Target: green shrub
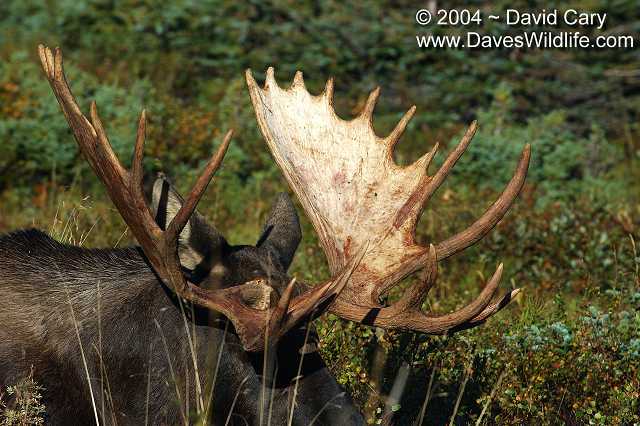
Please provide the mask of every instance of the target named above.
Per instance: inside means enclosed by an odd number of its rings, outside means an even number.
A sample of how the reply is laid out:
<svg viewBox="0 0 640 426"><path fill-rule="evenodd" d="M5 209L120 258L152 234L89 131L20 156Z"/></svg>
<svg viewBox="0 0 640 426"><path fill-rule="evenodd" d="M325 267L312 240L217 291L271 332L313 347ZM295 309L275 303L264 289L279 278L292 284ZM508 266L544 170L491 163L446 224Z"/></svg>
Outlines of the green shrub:
<svg viewBox="0 0 640 426"><path fill-rule="evenodd" d="M45 407L42 402L42 397L41 393L43 388L36 383L31 376L21 381L15 385L9 386L5 389L0 389L0 426L35 426L44 424Z"/></svg>
<svg viewBox="0 0 640 426"><path fill-rule="evenodd" d="M5 107L11 112L0 121L0 138L3 142L0 146L0 188L22 186L28 186L43 179L68 185L78 173L87 177L88 166L80 157L72 135L41 69L23 51L13 55L9 61L0 63L0 87L5 87L0 96L9 102ZM125 160L130 156L136 120L142 105L146 105L152 110L154 106L154 91L149 81L140 80L126 90L112 85L98 84L96 78L80 70L71 64L66 64L66 70L80 107L88 114L90 100L95 100L110 137L110 141L116 153Z"/></svg>
<svg viewBox="0 0 640 426"><path fill-rule="evenodd" d="M570 201L588 195L595 197L611 199L625 192L626 181L620 178L609 184L606 173L623 158L622 152L607 142L602 130L596 124L591 128L588 137L580 137L571 130L565 110L557 110L532 118L524 125L511 124L514 120L512 113L514 101L510 87L502 84L495 92L492 107L478 113L479 130L454 173L452 181L459 184L472 182L474 186L486 187L498 191L504 187L512 175L518 158L525 144L531 144L532 155L527 177L527 185L536 187L539 205L561 200ZM609 191L597 191L606 187Z"/></svg>

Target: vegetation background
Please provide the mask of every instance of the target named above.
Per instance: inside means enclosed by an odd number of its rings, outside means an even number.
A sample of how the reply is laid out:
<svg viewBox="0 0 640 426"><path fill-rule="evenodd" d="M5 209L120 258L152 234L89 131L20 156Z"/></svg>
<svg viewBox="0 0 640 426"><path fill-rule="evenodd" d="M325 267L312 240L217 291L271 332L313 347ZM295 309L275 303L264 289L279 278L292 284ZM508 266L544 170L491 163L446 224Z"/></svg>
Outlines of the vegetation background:
<svg viewBox="0 0 640 426"><path fill-rule="evenodd" d="M251 68L259 79L272 64L282 85L289 84L296 69L304 70L308 88L318 94L329 76L336 77L335 103L343 119L360 112L369 91L379 84L384 88L373 121L378 134L386 134L413 103L419 108L396 152L397 163L407 164L441 141L440 162L473 118L481 127L472 145L426 211L418 227L420 242L438 241L469 224L493 201L512 173L523 145L531 142L533 155L526 187L512 211L483 242L441 265L440 280L424 308L442 314L468 303L500 260L505 263L503 287L524 287L515 304L478 328L449 337L433 337L372 329L326 316L318 321L324 355L332 370L374 424L393 414L397 424L444 424L627 424L640 423L640 247L640 72L639 51L640 10L634 1L610 0L563 1L554 6L608 14L605 29L581 28L582 34L633 34L637 48L590 50L470 50L418 49L416 34L463 34L465 27L419 27L414 20L416 9L439 4L403 0L370 2L313 1L145 0L5 0L0 3L0 232L31 226L46 229L63 241L90 246L114 246L132 243L124 225L79 153L37 61L37 43L63 47L71 85L83 108L95 98L116 150L126 162L131 152L138 112L146 106L150 119L146 171L149 177L162 168L185 189L228 128L237 132L222 169L200 206L233 243L253 243L276 192L288 190L258 131L244 81L244 69ZM311 226L305 221L303 242L292 270L299 278L316 281L327 276L326 264ZM501 13L507 8L532 9L552 8L540 1L449 1L446 6ZM523 30L488 21L477 31L497 35ZM0 407L0 418L10 424L24 407ZM401 399L392 384L406 372L409 378ZM23 392L41 414L37 389Z"/></svg>

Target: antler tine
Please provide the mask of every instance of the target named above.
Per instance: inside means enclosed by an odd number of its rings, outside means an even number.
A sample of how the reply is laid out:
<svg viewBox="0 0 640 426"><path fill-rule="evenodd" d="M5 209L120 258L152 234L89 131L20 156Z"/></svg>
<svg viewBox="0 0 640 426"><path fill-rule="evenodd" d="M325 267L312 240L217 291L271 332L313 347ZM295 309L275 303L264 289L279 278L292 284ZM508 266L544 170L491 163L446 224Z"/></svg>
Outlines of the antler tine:
<svg viewBox="0 0 640 426"><path fill-rule="evenodd" d="M477 122L473 121L454 150L450 152L447 158L435 175L423 179L425 185L418 185L411 196L398 212L394 220L394 227L399 228L404 224L407 219L411 218L412 222L412 228L415 226L421 210L433 194L443 182L452 168L465 151L476 132L477 128ZM438 148L438 142L431 151L421 158L416 163L423 161L430 163ZM442 256L438 253L439 258Z"/></svg>
<svg viewBox="0 0 640 426"><path fill-rule="evenodd" d="M47 56L47 51L41 43L38 47L38 51L42 66L48 78L53 75L52 69L52 65L53 61L50 61L48 57ZM50 50L49 53L51 53Z"/></svg>
<svg viewBox="0 0 640 426"><path fill-rule="evenodd" d="M247 338L247 332L239 334L246 350L262 350L266 345L272 344L298 324L303 318L312 317L317 308L331 298L339 295L351 277L366 251L365 246L336 278L321 286L318 286L293 300L293 294L296 282L295 278L291 280L279 300L276 307L270 311L265 319L267 323L263 335L253 332L252 337ZM194 291L201 295L204 291L199 288L194 286ZM246 308L241 307L246 315L250 315ZM232 291L233 287L222 291Z"/></svg>
<svg viewBox="0 0 640 426"><path fill-rule="evenodd" d="M408 289L405 294L403 294L400 300L393 305L398 312L403 312L413 310L419 310L430 289L435 285L437 278L437 256L435 246L430 243L427 261L425 267L427 269L425 279L419 284Z"/></svg>
<svg viewBox="0 0 640 426"><path fill-rule="evenodd" d="M290 305L295 287L296 280L294 277L289 283L285 289L278 302L276 307L271 312L268 319L268 324L266 328L268 335L265 340L272 339L276 341L285 332L283 325L287 317L287 313Z"/></svg>
<svg viewBox="0 0 640 426"><path fill-rule="evenodd" d="M137 210L126 202L131 195L125 188L129 189L130 177L128 172L122 165L113 151L99 116L95 102L91 104L90 112L91 122L87 119L81 111L68 85L64 71L62 53L59 48L55 48L55 57L50 48L39 45L39 53L43 69L81 150L96 174L107 188L107 192L127 223L141 243L150 245L159 231L150 213ZM137 221L142 221L144 226L136 227L131 224ZM143 227L148 231L142 232Z"/></svg>
<svg viewBox="0 0 640 426"><path fill-rule="evenodd" d="M324 95L327 100L329 105L332 105L333 101L334 85L334 80L333 78L329 78L326 83L324 93Z"/></svg>
<svg viewBox="0 0 640 426"><path fill-rule="evenodd" d="M384 328L410 330L431 334L445 334L456 330L456 328L471 321L482 321L506 305L505 298L498 304L487 308L497 290L501 277L503 268L501 263L480 294L475 300L462 308L449 314L438 316L430 316L426 315L416 308L408 309L406 302L385 307L370 307L353 305L338 298L331 307L331 311L342 318Z"/></svg>
<svg viewBox="0 0 640 426"><path fill-rule="evenodd" d="M178 236L191 216L213 176L222 163L231 139L233 135L233 130L229 130L226 134L221 145L215 153L210 159L203 171L197 180L185 202L167 228L167 239L171 242L175 242Z"/></svg>
<svg viewBox="0 0 640 426"><path fill-rule="evenodd" d="M293 278L289 283L278 302L278 310L283 312L283 315L286 314L293 296L293 292L295 288L296 278Z"/></svg>
<svg viewBox="0 0 640 426"><path fill-rule="evenodd" d="M360 116L364 118L370 122L372 121L372 116L378 99L380 94L380 88L379 86L370 92L370 93L363 109Z"/></svg>
<svg viewBox="0 0 640 426"><path fill-rule="evenodd" d="M302 71L296 71L295 75L294 76L293 85L294 87L299 86L303 88L305 87L304 79Z"/></svg>
<svg viewBox="0 0 640 426"><path fill-rule="evenodd" d="M268 67L266 74L265 85L264 83L264 88L267 89L270 87L277 87L277 83L275 79L275 72L273 67Z"/></svg>
<svg viewBox="0 0 640 426"><path fill-rule="evenodd" d="M482 216L466 229L436 245L439 259L443 259L455 254L474 244L486 235L502 218L510 208L520 192L524 184L528 169L530 158L530 145L526 144L523 150L516 170L512 178L500 196L485 212Z"/></svg>
<svg viewBox="0 0 640 426"><path fill-rule="evenodd" d="M465 151L471 141L477 130L477 121L474 120L468 128L461 140L454 150L450 152L447 158L441 167L432 177L428 177L424 179L424 185L418 185L411 196L399 211L394 220L394 226L397 228L404 224L407 219L412 218L412 229L417 221L420 211L434 193L444 181L448 174ZM428 160L429 164L433 156L436 152L439 144L436 144L433 150L417 161L421 161ZM400 130L398 137L399 138L407 125L408 120L401 127L402 119L392 134L396 133L396 129ZM397 142L397 139L391 139L391 146ZM441 252L439 252L437 257L442 258ZM413 117L413 112L409 118Z"/></svg>
<svg viewBox="0 0 640 426"><path fill-rule="evenodd" d="M412 224L411 229L414 229L419 216L419 210L421 210L424 203L422 195L424 190L422 186L418 185L413 194L409 197L407 201L398 211L393 222L393 228L398 229L404 224L407 219L411 218ZM432 149L421 157L408 168L410 168L417 171L421 177L421 182L426 182L430 179L427 172L428 168L439 148L439 143L436 143Z"/></svg>
<svg viewBox="0 0 640 426"><path fill-rule="evenodd" d="M511 291L504 295L499 301L488 306L478 315L468 321L464 322L450 330L451 333L475 327L485 322L490 317L505 307L522 291L518 288Z"/></svg>
<svg viewBox="0 0 640 426"><path fill-rule="evenodd" d="M81 112L71 92L67 85L63 70L62 57L60 50L56 47L55 59L51 49L43 47L43 45L39 45L39 54L42 65L48 80L54 89L54 93L60 104L63 112L67 120L73 120L74 124L78 125L80 130L89 131L90 135L84 134L78 136L86 137L96 137L95 131L87 119Z"/></svg>
<svg viewBox="0 0 640 426"><path fill-rule="evenodd" d="M443 323L448 324L457 324L466 322L473 318L484 310L489 304L497 291L501 278L503 270L503 264L500 263L493 275L476 299L464 307L450 314L437 317L436 318Z"/></svg>
<svg viewBox="0 0 640 426"><path fill-rule="evenodd" d="M129 180L128 172L124 168L113 150L109 141L98 113L95 101L92 101L90 105L90 113L91 123L97 135L97 143L94 147L98 149L95 151L96 156L93 160L99 163L106 161L114 170L117 175L123 180Z"/></svg>
<svg viewBox="0 0 640 426"><path fill-rule="evenodd" d="M286 329L289 330L294 326L302 319L308 316L321 305L333 297L338 297L344 289L351 278L355 270L359 266L367 251L369 243L367 242L336 277L325 284L316 287L300 297L296 298L288 315L288 319Z"/></svg>
<svg viewBox="0 0 640 426"><path fill-rule="evenodd" d="M131 191L139 192L138 196L142 195L143 165L144 148L146 133L146 111L144 108L140 115L137 131L133 158L132 159L130 182L130 187Z"/></svg>
<svg viewBox="0 0 640 426"><path fill-rule="evenodd" d="M469 321L469 324L473 325L483 322L491 316L509 304L517 295L521 293L522 289L517 288L507 293L497 302L488 306L479 314Z"/></svg>
<svg viewBox="0 0 640 426"><path fill-rule="evenodd" d="M430 151L426 153L421 157L415 161L414 165L420 169L426 174L429 167L433 159L439 148L439 142L436 142Z"/></svg>
<svg viewBox="0 0 640 426"><path fill-rule="evenodd" d="M466 150L474 136L478 127L477 121L475 119L468 128L461 140L453 151L451 151L447 158L440 168L431 179L424 190L422 204L426 203L433 194L440 186L444 181L451 170Z"/></svg>
<svg viewBox="0 0 640 426"><path fill-rule="evenodd" d="M388 146L391 152L396 143L397 143L404 132L408 124L413 117L416 111L416 107L414 104L403 116L399 121L391 133L386 137L385 141Z"/></svg>

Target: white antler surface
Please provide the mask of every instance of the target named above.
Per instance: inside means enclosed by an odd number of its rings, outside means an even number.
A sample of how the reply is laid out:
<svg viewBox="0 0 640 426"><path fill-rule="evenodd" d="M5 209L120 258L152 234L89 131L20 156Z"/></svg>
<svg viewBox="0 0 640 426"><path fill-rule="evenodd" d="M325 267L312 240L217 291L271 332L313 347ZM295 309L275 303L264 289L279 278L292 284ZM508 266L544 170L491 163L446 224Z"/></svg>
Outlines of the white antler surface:
<svg viewBox="0 0 640 426"><path fill-rule="evenodd" d="M408 300L393 308L380 306L379 297L409 274L423 267L435 268L436 261L452 255L477 242L500 220L512 204L523 185L529 161L529 146L525 147L516 172L499 199L470 227L430 249L417 245L414 240L415 226L425 203L436 190L469 144L477 128L475 121L433 177L427 174L427 169L437 150L437 146L414 163L403 168L393 162L393 149L415 112L415 107L411 107L388 136L382 138L374 133L371 117L380 89L371 92L361 115L347 122L337 116L333 107L333 81L329 80L322 95L313 96L306 90L301 73L296 73L292 86L283 90L275 81L273 68L268 68L264 87L260 89L249 70L246 77L259 126L275 159L317 231L333 276L342 270L359 250L366 246L366 251L347 284L330 309L342 317L376 324L376 319L364 320L376 308L380 326L390 323L384 316L396 317L410 305L412 312L416 310L415 297L426 295L425 287L412 290ZM500 266L480 297L464 311L465 321L486 317L507 303L489 305L498 283L501 270ZM405 324L392 324L403 328L427 317L422 314ZM461 318L454 313L446 327Z"/></svg>
<svg viewBox="0 0 640 426"><path fill-rule="evenodd" d="M394 227L396 216L415 191L425 184L426 170L435 150L408 167L397 166L392 159L393 148L415 110L411 108L388 138L380 138L375 134L371 124L373 107L379 91L372 93L362 114L354 120L346 121L337 117L332 104L332 80L328 82L325 92L318 96L313 96L306 90L300 72L289 89L280 89L273 77L273 70L269 69L264 90L259 88L248 74L257 117L273 155L302 203L317 231L328 259L331 272L335 274L368 239L372 242L363 262L373 272L382 272L398 261L398 255L422 250L413 243L412 220L406 221L398 228ZM415 209L411 218L416 219L420 209Z"/></svg>

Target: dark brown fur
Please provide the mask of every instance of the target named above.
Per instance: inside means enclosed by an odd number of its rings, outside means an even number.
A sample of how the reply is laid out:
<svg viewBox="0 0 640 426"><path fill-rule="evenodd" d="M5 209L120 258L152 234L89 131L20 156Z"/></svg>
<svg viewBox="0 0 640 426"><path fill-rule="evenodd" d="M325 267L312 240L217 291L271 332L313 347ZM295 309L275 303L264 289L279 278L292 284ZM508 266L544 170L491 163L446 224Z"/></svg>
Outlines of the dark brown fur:
<svg viewBox="0 0 640 426"><path fill-rule="evenodd" d="M139 248L109 249L87 249L61 244L38 230L25 230L0 237L0 387L15 384L33 371L34 378L43 388L47 425L95 424L92 393L101 424L181 424L196 410L196 389L193 358L189 343L190 335L194 342L199 374L204 392L214 386L211 415L214 424L224 424L230 412L232 424L259 424L262 378L263 354L245 353L230 325L213 313L186 307L186 318L175 296L159 281ZM280 197L265 227L265 233L256 246L230 246L222 238L214 256L224 267L218 285L233 285L266 275L277 290L288 281L286 272L299 240L297 217L292 218L290 201ZM293 424L307 424L318 414L317 424L362 424L362 418L326 368L317 351L305 355ZM289 334L280 344L274 362L277 375L273 381L268 380L265 417L271 411L271 425L285 424L306 330L300 329ZM203 236L194 220L191 236ZM214 383L218 354L224 340L222 352Z"/></svg>

